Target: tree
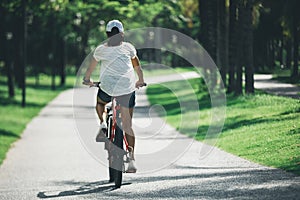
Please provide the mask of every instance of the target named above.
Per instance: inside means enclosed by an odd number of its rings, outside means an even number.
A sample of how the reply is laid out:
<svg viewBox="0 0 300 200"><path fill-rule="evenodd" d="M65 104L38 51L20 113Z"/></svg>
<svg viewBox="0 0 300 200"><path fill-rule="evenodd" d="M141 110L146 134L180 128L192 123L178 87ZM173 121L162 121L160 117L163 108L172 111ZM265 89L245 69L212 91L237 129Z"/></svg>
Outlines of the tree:
<svg viewBox="0 0 300 200"><path fill-rule="evenodd" d="M2 19L0 22L0 30L2 30L0 33L0 43L3 44L0 48L0 60L4 60L4 70L6 74L7 78L8 93L9 97L9 98L13 98L15 96L14 85L12 68L13 66L13 62L10 54L11 50L10 51L13 36L11 32L9 31L7 26L5 25L7 20L7 10L4 6L3 2L1 3L0 4L0 18Z"/></svg>
<svg viewBox="0 0 300 200"><path fill-rule="evenodd" d="M205 49L209 54L212 59L216 62L217 56L217 40L218 42L217 25L218 19L216 13L218 12L217 5L218 5L217 0L212 0L208 1L204 0L199 0L199 9L201 25L200 28L201 28L200 35L200 42ZM216 73L211 67L213 66L202 66L205 68L204 71L204 76L206 76L208 81L209 87L214 88L216 87L217 81Z"/></svg>
<svg viewBox="0 0 300 200"><path fill-rule="evenodd" d="M238 12L237 17L237 29L238 27L236 34L237 34L236 39L237 39L236 44L237 53L236 66L236 80L235 84L234 93L237 95L241 95L243 92L243 87L242 89L243 83L243 72L244 64L243 66L244 58L244 53L243 49L244 45L245 33L243 29L245 22L245 13L244 2L240 0L237 2L236 12Z"/></svg>
<svg viewBox="0 0 300 200"><path fill-rule="evenodd" d="M227 92L230 93L234 92L235 88L236 80L236 75L235 77L236 72L237 62L237 56L238 48L237 50L238 33L238 29L237 12L237 8L238 0L230 0L229 13L229 61L229 65L228 74L229 78L228 83Z"/></svg>
<svg viewBox="0 0 300 200"><path fill-rule="evenodd" d="M243 92L243 75L245 72L245 89L246 93L254 93L254 78L253 43L253 12L254 0L230 0L229 13L229 70L228 72L229 78L227 90L229 93L233 93L240 96Z"/></svg>
<svg viewBox="0 0 300 200"><path fill-rule="evenodd" d="M245 72L245 92L248 93L254 93L254 74L253 55L253 21L252 17L253 9L253 5L254 1L252 0L247 0L244 5L245 7L245 18L244 29L245 39L244 48Z"/></svg>
<svg viewBox="0 0 300 200"><path fill-rule="evenodd" d="M218 13L217 18L218 16L217 29L217 66L219 67L222 79L223 79L224 84L225 88L227 86L227 82L228 62L229 57L228 53L228 44L229 40L228 35L229 15L228 11L229 12L226 0L218 0Z"/></svg>
<svg viewBox="0 0 300 200"><path fill-rule="evenodd" d="M22 98L22 104L21 102L22 107L25 107L26 105L26 73L27 55L27 7L26 9L27 4L27 0L22 0L22 5L21 3L22 9L22 31L23 36L22 39L22 47L21 51L22 59L21 80Z"/></svg>
<svg viewBox="0 0 300 200"><path fill-rule="evenodd" d="M227 80L227 72L228 74L228 81L227 90L229 93L234 92L237 96L243 93L242 87L244 70L245 67L246 79L246 93L254 93L254 81L253 76L254 72L253 65L253 11L254 0L244 0L216 1L209 1L200 0L199 5L202 32L200 39L205 48L216 62L221 72L222 78L226 86ZM216 13L218 15L212 15Z"/></svg>
<svg viewBox="0 0 300 200"><path fill-rule="evenodd" d="M298 68L299 52L299 40L298 42L300 23L300 15L297 9L300 5L298 0L291 0L287 3L286 1L282 0L273 1L265 0L261 0L262 5L261 14L260 27L257 32L259 32L261 37L264 33L264 40L260 40L261 44L265 44L267 47L269 53L267 55L263 54L260 56L263 58L267 57L269 61L268 66L275 66L275 62L279 60L280 64L282 59L282 55L285 51L285 64L288 69L292 68L292 72L291 75L292 79L297 80L297 76L299 76ZM293 67L291 65L293 59ZM263 49L261 45L259 48ZM260 55L254 55L258 57Z"/></svg>
<svg viewBox="0 0 300 200"><path fill-rule="evenodd" d="M290 8L292 12L292 26L293 44L293 48L294 52L293 57L293 69L291 74L291 78L295 79L299 78L299 68L298 70L299 63L298 65L299 59L299 42L300 24L300 15L298 11L298 9L300 6L300 5L299 1L295 0L293 0L290 5L291 6Z"/></svg>

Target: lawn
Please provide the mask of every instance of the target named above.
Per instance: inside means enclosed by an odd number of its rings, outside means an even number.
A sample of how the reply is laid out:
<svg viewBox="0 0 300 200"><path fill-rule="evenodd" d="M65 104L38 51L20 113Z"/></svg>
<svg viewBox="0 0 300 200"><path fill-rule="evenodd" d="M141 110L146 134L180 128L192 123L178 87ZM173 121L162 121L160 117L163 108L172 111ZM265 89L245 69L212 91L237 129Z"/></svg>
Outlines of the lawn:
<svg viewBox="0 0 300 200"><path fill-rule="evenodd" d="M300 174L300 104L299 100L275 96L256 91L256 95L246 95L238 97L229 95L227 98L226 117L223 129L217 140L217 146L226 151L255 162L268 166L279 168L299 174ZM166 121L184 134L192 135L198 140L203 141L210 125L211 109L210 99L204 83L198 79L193 79L189 81L193 89L182 88L183 82L179 81L169 83L164 85L150 85L147 90L148 97L151 104L161 104L167 111ZM194 91L196 91L197 100L199 104L200 116L197 111L189 109L188 103L194 98ZM195 123L196 116L200 118L200 123ZM176 97L172 88L177 88ZM180 123L181 118L189 123ZM180 99L180 105L177 99Z"/></svg>
<svg viewBox="0 0 300 200"><path fill-rule="evenodd" d="M21 90L17 88L15 90L15 98L12 99L8 98L6 82L6 78L2 77L0 79L0 101L1 105L0 114L0 164L2 163L5 157L6 153L10 148L12 143L19 139L26 126L41 110L47 103L53 99L63 90L73 87L74 83L74 77L67 77L67 83L65 87L59 87L53 92L50 87L51 81L50 77L46 76L41 76L39 86L35 86L35 81L33 77L28 77L26 81L27 85L26 92L26 107L24 108L21 107Z"/></svg>

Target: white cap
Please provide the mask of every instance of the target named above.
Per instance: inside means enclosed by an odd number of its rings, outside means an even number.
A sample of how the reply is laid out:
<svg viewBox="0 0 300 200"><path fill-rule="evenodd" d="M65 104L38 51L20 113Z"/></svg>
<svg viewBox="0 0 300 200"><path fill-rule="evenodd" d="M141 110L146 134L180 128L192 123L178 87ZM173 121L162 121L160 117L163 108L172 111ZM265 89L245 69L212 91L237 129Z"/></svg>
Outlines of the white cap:
<svg viewBox="0 0 300 200"><path fill-rule="evenodd" d="M119 32L124 32L123 24L118 20L112 20L108 22L106 27L106 31L109 32L111 32L112 28L117 27L119 30Z"/></svg>

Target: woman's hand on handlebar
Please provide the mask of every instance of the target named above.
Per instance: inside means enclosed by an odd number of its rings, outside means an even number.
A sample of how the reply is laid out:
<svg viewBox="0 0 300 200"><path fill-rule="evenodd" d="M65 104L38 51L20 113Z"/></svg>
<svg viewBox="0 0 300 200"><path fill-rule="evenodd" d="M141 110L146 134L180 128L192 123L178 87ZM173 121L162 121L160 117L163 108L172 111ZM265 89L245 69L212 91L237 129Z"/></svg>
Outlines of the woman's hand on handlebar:
<svg viewBox="0 0 300 200"><path fill-rule="evenodd" d="M82 84L87 85L91 87L94 85L94 82L89 79L90 80L83 79L83 80Z"/></svg>
<svg viewBox="0 0 300 200"><path fill-rule="evenodd" d="M139 88L147 85L144 81L137 81L135 85L135 86L138 90Z"/></svg>

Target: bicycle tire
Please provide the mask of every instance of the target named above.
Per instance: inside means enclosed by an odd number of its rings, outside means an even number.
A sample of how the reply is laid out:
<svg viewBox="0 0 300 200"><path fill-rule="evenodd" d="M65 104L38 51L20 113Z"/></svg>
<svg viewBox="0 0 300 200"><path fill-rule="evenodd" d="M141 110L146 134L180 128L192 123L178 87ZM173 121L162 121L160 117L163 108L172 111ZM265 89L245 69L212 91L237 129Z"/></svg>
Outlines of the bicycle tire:
<svg viewBox="0 0 300 200"><path fill-rule="evenodd" d="M114 178L115 188L120 188L122 184L122 178L123 172L122 170L114 169L113 168L114 174ZM120 165L118 166L122 167L121 159L117 159L116 162L117 162L116 165Z"/></svg>
<svg viewBox="0 0 300 200"><path fill-rule="evenodd" d="M108 150L109 169L109 182L114 182L114 177L115 171L112 167L112 151L111 147L112 145L110 139L105 145L105 149ZM108 108L108 112L107 121L106 121L108 126L107 135L108 139L112 138L111 137L112 132L113 116L111 108Z"/></svg>
<svg viewBox="0 0 300 200"><path fill-rule="evenodd" d="M109 159L109 182L114 182L115 184L115 188L120 188L122 183L122 178L124 161L123 158L125 154L124 155L123 144L123 131L118 127L116 127L114 139L112 144L110 141L108 145Z"/></svg>
<svg viewBox="0 0 300 200"><path fill-rule="evenodd" d="M114 179L115 175L115 170L111 167L109 167L109 183L114 182L115 178Z"/></svg>
<svg viewBox="0 0 300 200"><path fill-rule="evenodd" d="M122 183L123 165L123 156L120 156L120 152L115 149L115 148L119 148L113 145L113 147L112 147L114 150L111 151L111 154L109 158L109 182L114 182L116 188L120 188L120 187Z"/></svg>
<svg viewBox="0 0 300 200"><path fill-rule="evenodd" d="M115 132L114 144L116 148L115 147L113 163L114 171L114 178L115 186L116 188L120 188L122 184L123 167L124 163L124 156L123 143L123 139L124 135L123 134L123 130L117 125Z"/></svg>

